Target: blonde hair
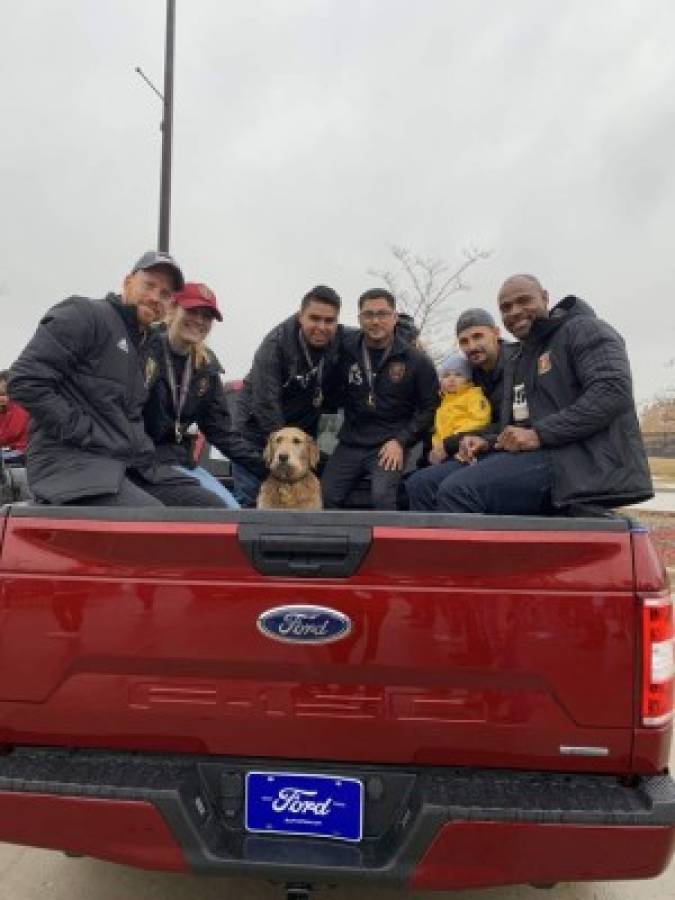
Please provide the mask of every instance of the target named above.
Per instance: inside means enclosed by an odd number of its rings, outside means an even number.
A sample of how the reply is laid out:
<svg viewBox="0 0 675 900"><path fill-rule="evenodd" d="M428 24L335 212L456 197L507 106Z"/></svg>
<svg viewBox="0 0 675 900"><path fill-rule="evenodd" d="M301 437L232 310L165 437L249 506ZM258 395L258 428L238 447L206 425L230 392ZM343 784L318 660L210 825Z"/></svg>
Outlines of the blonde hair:
<svg viewBox="0 0 675 900"><path fill-rule="evenodd" d="M192 360L194 369L196 370L206 365L209 360L209 351L205 342L200 342L191 349Z"/></svg>

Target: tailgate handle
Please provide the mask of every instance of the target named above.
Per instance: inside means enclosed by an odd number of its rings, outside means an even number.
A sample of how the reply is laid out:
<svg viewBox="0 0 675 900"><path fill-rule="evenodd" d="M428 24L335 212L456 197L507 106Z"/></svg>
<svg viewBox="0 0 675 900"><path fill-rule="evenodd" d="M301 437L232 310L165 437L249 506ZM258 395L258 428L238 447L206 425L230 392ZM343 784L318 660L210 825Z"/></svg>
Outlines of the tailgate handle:
<svg viewBox="0 0 675 900"><path fill-rule="evenodd" d="M358 526L345 528L296 528L264 530L259 526L240 525L238 535L242 548L256 570L262 574L308 577L345 577L353 574L359 567L370 545L372 537L371 529Z"/></svg>

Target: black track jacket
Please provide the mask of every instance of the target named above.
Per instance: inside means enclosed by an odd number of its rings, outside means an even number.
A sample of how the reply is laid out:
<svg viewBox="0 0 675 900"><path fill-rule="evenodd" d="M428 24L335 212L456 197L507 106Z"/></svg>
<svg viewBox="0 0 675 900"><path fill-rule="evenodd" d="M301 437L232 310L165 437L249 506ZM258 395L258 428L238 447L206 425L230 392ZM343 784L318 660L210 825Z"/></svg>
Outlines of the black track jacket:
<svg viewBox="0 0 675 900"><path fill-rule="evenodd" d="M341 443L368 448L379 446L391 439L395 439L405 448L413 447L432 427L439 394L439 382L433 363L427 354L414 348L399 336L395 336L391 352L374 376L375 406L368 405L368 397L370 392L363 361L363 335L359 330L343 333L341 359L342 404L344 408L344 421L338 436Z"/></svg>
<svg viewBox="0 0 675 900"><path fill-rule="evenodd" d="M238 403L236 423L245 439L260 447L264 446L269 434L285 426L296 426L316 438L322 407L314 405L318 388L316 372L308 364L298 338L299 328L297 315L293 315L270 331L263 340L255 354L251 369L245 379ZM338 326L338 337L324 352L323 375L321 390L327 405L335 391L339 344L343 326Z"/></svg>
<svg viewBox="0 0 675 900"><path fill-rule="evenodd" d="M215 354L207 348L207 361L192 373L185 402L181 411L180 422L183 439L177 443L176 438L174 403L167 371L164 347L166 340L166 329L157 329L142 349L146 388L150 392L143 411L146 430L156 446L156 457L159 462L191 468L194 464L192 454L194 441L191 435L185 433L191 425L196 424L209 443L230 459L263 476L267 470L258 449L247 443L233 426L220 376L222 368Z"/></svg>

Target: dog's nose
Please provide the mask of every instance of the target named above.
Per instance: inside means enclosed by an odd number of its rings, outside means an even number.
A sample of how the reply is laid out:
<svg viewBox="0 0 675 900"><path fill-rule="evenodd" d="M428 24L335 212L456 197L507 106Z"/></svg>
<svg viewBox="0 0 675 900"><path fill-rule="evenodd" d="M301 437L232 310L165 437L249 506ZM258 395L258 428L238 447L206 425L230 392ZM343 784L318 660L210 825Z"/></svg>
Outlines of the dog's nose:
<svg viewBox="0 0 675 900"><path fill-rule="evenodd" d="M289 453L279 453L278 456L278 460L283 463L288 462L289 457Z"/></svg>

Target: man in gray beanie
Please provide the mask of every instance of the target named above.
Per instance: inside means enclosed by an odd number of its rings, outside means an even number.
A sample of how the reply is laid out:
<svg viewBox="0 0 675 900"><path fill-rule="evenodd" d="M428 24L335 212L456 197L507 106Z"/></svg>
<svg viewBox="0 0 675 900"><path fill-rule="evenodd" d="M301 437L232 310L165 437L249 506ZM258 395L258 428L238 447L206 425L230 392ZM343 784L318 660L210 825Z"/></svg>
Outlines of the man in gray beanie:
<svg viewBox="0 0 675 900"><path fill-rule="evenodd" d="M470 370L470 378L474 385L481 388L490 403L492 411L492 422L487 428L475 433L485 434L498 433L498 422L502 403L504 366L515 345L503 341L494 319L488 311L480 308L471 308L462 312L457 320L456 327L457 342ZM454 459L462 434L455 434L444 441L441 449L434 454L437 462L416 472L406 480L405 485L411 510L435 510L438 488L461 464Z"/></svg>
<svg viewBox="0 0 675 900"><path fill-rule="evenodd" d="M617 507L640 502L654 495L633 397L630 367L623 338L584 301L570 294L549 309L549 294L534 275L517 274L505 279L497 298L504 328L520 342L505 366L502 409L497 437L468 435L462 439L457 457L467 464L448 475L437 490L435 509L439 512L508 515L542 515L592 507Z"/></svg>

